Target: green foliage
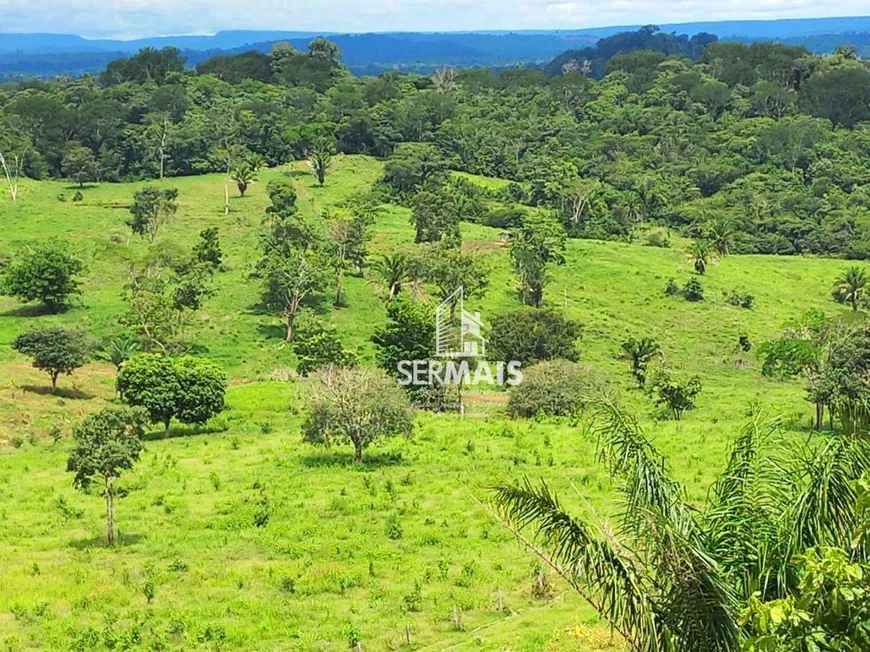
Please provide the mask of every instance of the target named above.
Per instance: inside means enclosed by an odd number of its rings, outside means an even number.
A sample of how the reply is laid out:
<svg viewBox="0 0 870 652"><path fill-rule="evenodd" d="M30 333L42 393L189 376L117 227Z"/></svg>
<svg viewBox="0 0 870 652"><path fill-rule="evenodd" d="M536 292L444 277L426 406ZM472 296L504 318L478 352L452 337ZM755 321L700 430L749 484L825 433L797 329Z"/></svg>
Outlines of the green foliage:
<svg viewBox="0 0 870 652"><path fill-rule="evenodd" d="M50 327L30 331L19 335L12 344L12 348L22 354L32 358L32 366L48 373L51 379L52 390L56 389L58 376L62 374L71 375L73 371L83 366L88 362L92 347L86 336L81 332L58 327Z"/></svg>
<svg viewBox="0 0 870 652"><path fill-rule="evenodd" d="M293 343L293 348L298 360L297 371L303 376L329 365L348 367L355 366L357 362L356 355L351 351L344 349L340 340L334 331L325 329L321 324L315 323L300 330Z"/></svg>
<svg viewBox="0 0 870 652"><path fill-rule="evenodd" d="M192 250L192 259L197 263L203 263L208 265L215 270L219 269L223 260L223 253L220 244L219 233L217 227L211 227L201 231L199 235L200 239L194 246Z"/></svg>
<svg viewBox="0 0 870 652"><path fill-rule="evenodd" d="M148 238L149 242L153 242L161 226L167 223L175 214L177 210L177 202L178 190L174 188L170 189L160 189L150 186L138 191L134 194L133 204L130 209L131 217L127 223L135 234Z"/></svg>
<svg viewBox="0 0 870 652"><path fill-rule="evenodd" d="M671 413L675 420L680 420L684 412L695 408L695 399L701 391L701 381L698 375L686 376L681 375L663 366L656 369L649 380L649 391L654 396L657 405L666 407Z"/></svg>
<svg viewBox="0 0 870 652"><path fill-rule="evenodd" d="M333 146L327 139L318 139L314 144L308 156L308 164L312 172L315 176L320 186L324 185L327 172L332 164Z"/></svg>
<svg viewBox="0 0 870 652"><path fill-rule="evenodd" d="M835 301L842 304L850 304L853 311L857 311L859 306L865 301L865 291L867 287L867 276L865 271L861 267L853 266L844 271L837 279L832 289L832 295Z"/></svg>
<svg viewBox="0 0 870 652"><path fill-rule="evenodd" d="M247 161L243 161L236 165L230 172L230 178L236 183L240 197L244 197L246 192L251 184L257 180L256 169Z"/></svg>
<svg viewBox="0 0 870 652"><path fill-rule="evenodd" d="M321 370L312 389L313 396L310 413L303 424L302 429L305 440L313 444L350 443L354 448L354 461L360 461L364 450L371 444L382 438L401 436L406 438L411 436L414 422L414 412L405 394L392 378L371 369L339 367L332 366Z"/></svg>
<svg viewBox="0 0 870 652"><path fill-rule="evenodd" d="M628 360L630 364L631 372L640 388L645 387L648 369L651 362L662 355L661 348L654 339L647 337L637 339L632 338L622 343L621 347L623 352L623 357Z"/></svg>
<svg viewBox="0 0 870 652"><path fill-rule="evenodd" d="M698 302L704 300L704 293L703 286L697 278L692 277L686 283L682 290L683 297L688 301L693 302Z"/></svg>
<svg viewBox="0 0 870 652"><path fill-rule="evenodd" d="M604 384L588 369L572 361L555 359L534 364L523 370L523 381L509 390L508 414L521 417L550 416L562 417L578 415L587 404L599 398L604 390Z"/></svg>
<svg viewBox="0 0 870 652"><path fill-rule="evenodd" d="M117 489L114 483L123 472L131 469L141 454L142 446L143 425L146 417L142 411L123 408L109 408L90 416L76 426L73 433L75 442L67 462L67 471L75 474L73 482L76 487L86 491L95 480L99 484L106 501L107 525L107 540L109 545L115 544L114 503Z"/></svg>
<svg viewBox="0 0 870 652"><path fill-rule="evenodd" d="M848 552L839 548L822 547L811 549L796 559L801 577L800 584L795 594L785 598L764 602L757 596L752 597L742 615L742 622L752 633L742 646L745 652L802 652L806 650L863 650L870 646L870 634L867 630L867 624L870 619L870 593L867 585L868 565L850 559Z"/></svg>
<svg viewBox="0 0 870 652"><path fill-rule="evenodd" d="M70 296L80 293L78 276L86 270L84 263L70 251L69 247L57 240L48 240L25 246L7 266L0 271L0 293L15 297L23 302L40 301L51 312L57 312L63 309Z"/></svg>
<svg viewBox="0 0 870 652"><path fill-rule="evenodd" d="M96 180L98 175L98 167L96 159L91 149L80 145L73 144L65 151L61 165L63 171L67 178L81 187L87 182Z"/></svg>
<svg viewBox="0 0 870 652"><path fill-rule="evenodd" d="M737 290L732 290L725 293L725 298L726 302L733 306L748 309L753 309L755 298L752 294L741 292Z"/></svg>
<svg viewBox="0 0 870 652"><path fill-rule="evenodd" d="M459 288L463 286L465 299L479 298L484 296L488 285L489 270L483 258L478 254L471 252L465 252L460 248L441 244L428 246L418 258L419 269L423 279L434 284L437 289L436 295L439 301L445 300Z"/></svg>
<svg viewBox="0 0 870 652"><path fill-rule="evenodd" d="M550 279L549 265L565 263L564 255L566 235L563 227L551 216L536 213L526 215L522 225L514 232L510 252L512 264L519 280L518 292L522 301L528 305L540 308L543 302L543 292Z"/></svg>
<svg viewBox="0 0 870 652"><path fill-rule="evenodd" d="M576 348L575 344L581 333L581 325L577 322L566 318L558 311L547 309L536 309L525 307L498 315L493 319L489 334L489 343L488 354L491 359L506 361L518 361L524 364L556 359L563 359L576 362L580 355Z"/></svg>
<svg viewBox="0 0 870 652"><path fill-rule="evenodd" d="M224 397L227 386L226 375L217 365L207 360L187 356L172 358L157 354L143 353L132 357L121 366L116 383L117 390L125 402L132 406L145 408L152 423L162 423L167 436L173 417L186 424L203 424L224 409Z"/></svg>

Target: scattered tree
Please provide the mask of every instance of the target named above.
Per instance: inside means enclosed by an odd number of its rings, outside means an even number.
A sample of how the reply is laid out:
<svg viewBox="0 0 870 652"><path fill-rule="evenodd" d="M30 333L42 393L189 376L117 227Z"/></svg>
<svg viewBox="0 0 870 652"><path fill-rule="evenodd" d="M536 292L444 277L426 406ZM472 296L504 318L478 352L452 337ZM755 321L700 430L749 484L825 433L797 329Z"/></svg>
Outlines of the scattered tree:
<svg viewBox="0 0 870 652"><path fill-rule="evenodd" d="M231 179L236 183L240 197L244 197L247 190L250 184L257 180L256 171L247 161L240 163L233 168L231 172Z"/></svg>
<svg viewBox="0 0 870 652"><path fill-rule="evenodd" d="M132 216L127 222L135 234L148 238L149 242L153 242L160 227L167 223L175 214L177 210L177 199L178 193L177 189L169 189L161 190L154 187L147 187L135 193L133 206L129 209Z"/></svg>
<svg viewBox="0 0 870 652"><path fill-rule="evenodd" d="M130 405L145 408L152 423L161 423L164 427L164 436L168 437L172 418L178 419L181 423L202 425L224 409L224 399L227 383L226 375L217 365L207 360L187 356L172 358L160 354L142 353L132 357L121 366L115 386L123 400Z"/></svg>
<svg viewBox="0 0 870 652"><path fill-rule="evenodd" d="M80 294L78 276L85 271L85 265L65 244L57 240L49 240L28 245L0 272L0 294L17 297L21 302L39 301L51 312L58 312L65 308L69 297L75 294Z"/></svg>
<svg viewBox="0 0 870 652"><path fill-rule="evenodd" d="M509 389L508 414L528 418L538 416L577 416L591 401L600 399L606 390L604 382L588 369L577 363L566 360L558 359L536 363L523 370L523 382Z"/></svg>
<svg viewBox="0 0 870 652"><path fill-rule="evenodd" d="M61 165L64 173L71 182L78 183L80 188L87 182L96 180L98 173L98 165L92 150L90 148L79 145L72 145L66 150Z"/></svg>
<svg viewBox="0 0 870 652"><path fill-rule="evenodd" d="M550 279L549 268L550 264L563 264L565 260L564 255L566 236L563 226L553 217L537 214L530 214L525 216L523 224L513 235L510 253L513 267L519 278L519 296L525 304L538 308L542 307L544 290Z"/></svg>
<svg viewBox="0 0 870 652"><path fill-rule="evenodd" d="M89 489L94 481L98 482L106 502L107 542L109 546L115 545L115 500L118 493L116 481L124 471L131 470L141 454L143 427L146 416L143 411L124 408L108 408L96 414L89 416L74 429L75 443L67 462L67 471L75 474L73 482L75 486L83 491Z"/></svg>
<svg viewBox="0 0 870 652"><path fill-rule="evenodd" d="M867 276L865 270L857 266L853 266L845 270L837 279L832 289L832 296L838 302L843 304L847 303L851 305L853 311L857 311L859 306L863 303L867 286Z"/></svg>
<svg viewBox="0 0 870 652"><path fill-rule="evenodd" d="M321 370L312 389L313 397L310 414L302 426L304 438L310 443L329 446L334 443L351 443L354 448L354 461L361 461L364 449L379 439L400 436L409 438L413 432L414 413L407 397L394 380L379 372L371 369L328 366Z"/></svg>
<svg viewBox="0 0 870 652"><path fill-rule="evenodd" d="M86 336L78 331L65 329L60 327L52 327L30 331L19 335L13 342L13 349L32 358L32 366L48 373L51 379L52 392L56 390L59 374L71 375L74 370L83 366L87 363L91 350L90 344Z"/></svg>
<svg viewBox="0 0 870 652"><path fill-rule="evenodd" d="M622 343L623 357L630 362L631 372L640 388L644 388L646 383L647 373L649 365L652 361L661 356L661 349L657 343L651 338L646 337L637 339L632 338Z"/></svg>
<svg viewBox="0 0 870 652"><path fill-rule="evenodd" d="M535 309L524 307L500 314L494 318L489 332L488 357L495 360L516 361L526 364L555 359L563 359L576 362L580 357L575 344L581 333L581 328L578 322L565 318L560 312L548 309Z"/></svg>
<svg viewBox="0 0 870 652"><path fill-rule="evenodd" d="M334 149L332 144L328 140L320 139L315 143L310 152L307 159L309 167L317 179L319 186L324 185L327 172L332 165L332 158Z"/></svg>
<svg viewBox="0 0 870 652"><path fill-rule="evenodd" d="M701 381L697 375L686 377L681 376L666 367L656 369L650 381L650 392L654 395L657 405L664 406L671 411L674 420L680 420L684 412L695 408L695 400L701 389Z"/></svg>

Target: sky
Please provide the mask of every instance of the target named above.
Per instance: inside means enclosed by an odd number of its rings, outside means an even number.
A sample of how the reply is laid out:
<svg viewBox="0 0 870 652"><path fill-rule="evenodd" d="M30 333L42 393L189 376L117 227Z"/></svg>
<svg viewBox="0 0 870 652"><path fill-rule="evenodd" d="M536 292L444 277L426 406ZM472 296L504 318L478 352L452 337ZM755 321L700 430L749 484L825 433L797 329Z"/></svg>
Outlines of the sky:
<svg viewBox="0 0 870 652"><path fill-rule="evenodd" d="M209 34L222 30L242 29L346 32L397 31L451 31L500 29L568 29L633 24L657 24L717 20L797 18L867 15L867 0L677 0L665 1L645 0L306 0L233 0L0 0L0 32L45 32L74 34L95 38L133 38L164 35Z"/></svg>

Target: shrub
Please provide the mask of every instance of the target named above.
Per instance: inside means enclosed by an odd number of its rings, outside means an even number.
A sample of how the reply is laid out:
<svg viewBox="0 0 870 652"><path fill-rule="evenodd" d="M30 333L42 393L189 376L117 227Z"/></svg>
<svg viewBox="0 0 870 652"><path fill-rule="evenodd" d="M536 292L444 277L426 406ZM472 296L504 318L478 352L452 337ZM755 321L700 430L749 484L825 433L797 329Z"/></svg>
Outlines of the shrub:
<svg viewBox="0 0 870 652"><path fill-rule="evenodd" d="M305 376L312 372L329 365L348 367L356 366L357 360L356 355L351 351L343 349L341 342L334 331L327 330L319 324L315 324L298 330L293 345L294 352L298 358L297 371L300 375Z"/></svg>
<svg viewBox="0 0 870 652"><path fill-rule="evenodd" d="M684 412L695 407L695 399L701 390L700 378L696 375L688 377L681 377L671 370L663 367L657 370L651 379L650 385L657 405L664 406L670 410L674 419L680 420Z"/></svg>
<svg viewBox="0 0 870 652"><path fill-rule="evenodd" d="M704 298L704 293L702 284L697 278L692 277L683 288L682 292L684 297L687 301L694 302L702 301Z"/></svg>
<svg viewBox="0 0 870 652"><path fill-rule="evenodd" d="M675 278L670 278L667 283L665 287L664 292L667 296L675 296L680 293L680 289L676 282Z"/></svg>
<svg viewBox="0 0 870 652"><path fill-rule="evenodd" d="M747 293L742 293L736 290L732 290L725 293L725 299L727 303L734 306L747 309L752 309L754 302L754 296Z"/></svg>
<svg viewBox="0 0 870 652"><path fill-rule="evenodd" d="M585 367L572 361L560 359L536 363L523 371L523 382L511 388L507 410L512 416L531 417L538 415L547 416L572 416L578 414L585 406L590 399L602 392L604 384Z"/></svg>
<svg viewBox="0 0 870 652"><path fill-rule="evenodd" d="M670 248L671 244L668 236L664 231L656 230L648 234L646 238L645 245L648 246L662 248Z"/></svg>

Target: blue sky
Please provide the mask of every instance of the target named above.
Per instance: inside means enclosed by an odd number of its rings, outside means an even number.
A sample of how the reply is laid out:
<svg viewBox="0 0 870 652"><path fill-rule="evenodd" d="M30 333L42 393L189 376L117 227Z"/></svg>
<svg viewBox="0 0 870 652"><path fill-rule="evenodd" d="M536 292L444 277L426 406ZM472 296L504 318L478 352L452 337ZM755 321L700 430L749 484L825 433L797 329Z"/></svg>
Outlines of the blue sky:
<svg viewBox="0 0 870 652"><path fill-rule="evenodd" d="M102 0L0 0L0 31L73 33L91 37L132 38L146 36L186 34L206 34L229 29L247 29L357 32L362 31L448 31L482 29L562 29L627 24L667 23L709 20L799 18L866 15L869 11L865 0L722 0L715 2L700 0L647 1L631 0L300 0Z"/></svg>

